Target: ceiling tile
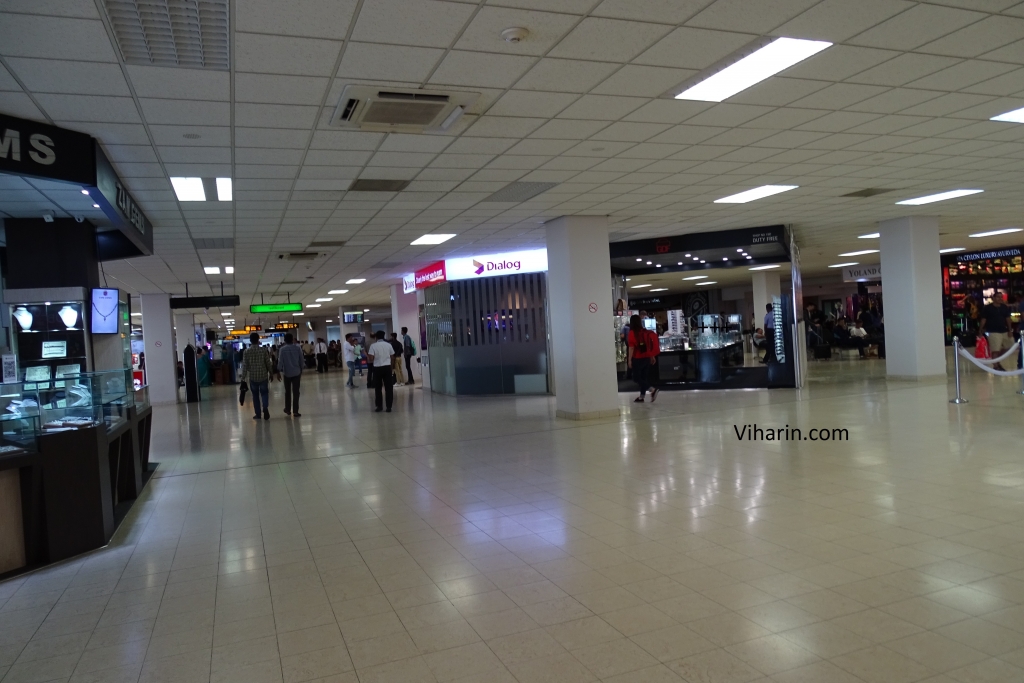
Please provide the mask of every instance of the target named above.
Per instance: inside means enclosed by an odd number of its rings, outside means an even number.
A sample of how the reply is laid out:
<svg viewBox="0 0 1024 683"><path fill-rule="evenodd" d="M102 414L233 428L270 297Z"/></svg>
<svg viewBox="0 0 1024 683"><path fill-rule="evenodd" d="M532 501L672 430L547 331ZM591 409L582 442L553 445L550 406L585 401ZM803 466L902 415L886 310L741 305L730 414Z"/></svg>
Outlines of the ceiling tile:
<svg viewBox="0 0 1024 683"><path fill-rule="evenodd" d="M235 145L239 148L252 147L274 149L303 149L306 145L310 134L308 130L292 129L249 128L236 125L235 132Z"/></svg>
<svg viewBox="0 0 1024 683"><path fill-rule="evenodd" d="M558 118L565 118L607 120L616 120L625 116L643 104L645 100L641 98L624 97L600 95L585 95L561 112Z"/></svg>
<svg viewBox="0 0 1024 683"><path fill-rule="evenodd" d="M591 91L595 94L600 94L647 97L658 97L674 89L697 72L694 70L627 64Z"/></svg>
<svg viewBox="0 0 1024 683"><path fill-rule="evenodd" d="M847 108L851 110L878 113L894 113L936 98L941 94L934 91L920 90L905 88L896 88L859 102Z"/></svg>
<svg viewBox="0 0 1024 683"><path fill-rule="evenodd" d="M261 73L331 76L342 44L336 41L288 37L240 32L235 32L235 50L234 59L236 70Z"/></svg>
<svg viewBox="0 0 1024 683"><path fill-rule="evenodd" d="M1018 19L1002 16L990 16L980 21L920 47L919 51L927 53L961 57L975 57L1003 46L1024 39L1024 19Z"/></svg>
<svg viewBox="0 0 1024 683"><path fill-rule="evenodd" d="M0 52L6 57L32 57L48 59L62 59L112 63L118 61L102 21L4 12L0 24Z"/></svg>
<svg viewBox="0 0 1024 683"><path fill-rule="evenodd" d="M991 96L962 93L950 93L915 106L905 109L902 113L913 115L934 116L946 116L971 107L980 105L991 100Z"/></svg>
<svg viewBox="0 0 1024 683"><path fill-rule="evenodd" d="M854 3L847 0L824 0L771 32L775 35L838 42L843 41L864 31L886 19L913 7L915 3L904 0L858 0Z"/></svg>
<svg viewBox="0 0 1024 683"><path fill-rule="evenodd" d="M676 29L638 57L635 62L641 64L702 70L725 58L753 41L756 37L745 34L705 30L683 27Z"/></svg>
<svg viewBox="0 0 1024 683"><path fill-rule="evenodd" d="M445 48L450 45L473 13L473 5L433 0L366 0L362 7L351 38L358 41Z"/></svg>
<svg viewBox="0 0 1024 683"><path fill-rule="evenodd" d="M669 32L670 28L663 25L594 17L588 17L567 35L549 54L553 57L602 61L627 62L631 60Z"/></svg>
<svg viewBox="0 0 1024 683"><path fill-rule="evenodd" d="M204 125L219 125L226 126L231 124L230 113L231 109L229 103L202 101L185 101L181 100L140 98L139 102L148 123L185 125L189 124Z"/></svg>
<svg viewBox="0 0 1024 683"><path fill-rule="evenodd" d="M954 8L932 5L920 4L860 34L848 41L856 45L903 50L911 50L985 18L985 14Z"/></svg>
<svg viewBox="0 0 1024 683"><path fill-rule="evenodd" d="M499 7L488 6L482 8L472 20L455 45L456 49L499 53L517 55L544 55L579 21L579 16ZM530 30L527 38L517 43L506 42L500 35L503 30L512 27L522 27Z"/></svg>
<svg viewBox="0 0 1024 683"><path fill-rule="evenodd" d="M0 92L0 106L5 114L22 118L41 120L44 116L28 95L23 92Z"/></svg>
<svg viewBox="0 0 1024 683"><path fill-rule="evenodd" d="M232 17L237 30L247 32L334 39L340 40L344 38L356 6L356 0L306 0L284 3L279 0L235 0Z"/></svg>
<svg viewBox="0 0 1024 683"><path fill-rule="evenodd" d="M761 0L753 4L747 0L719 0L686 22L688 26L728 31L744 32L754 34L766 34L779 25L805 11L821 0Z"/></svg>
<svg viewBox="0 0 1024 683"><path fill-rule="evenodd" d="M141 121L134 101L130 98L77 95L36 94L36 100L52 119L64 121L89 121L127 123L140 123Z"/></svg>
<svg viewBox="0 0 1024 683"><path fill-rule="evenodd" d="M552 118L576 100L578 96L570 93L553 93L534 91L513 90L508 92L488 110L488 114L502 116L519 116Z"/></svg>
<svg viewBox="0 0 1024 683"><path fill-rule="evenodd" d="M880 65L859 73L847 79L853 82L879 85L900 86L956 64L959 60L954 58L916 54L912 53L904 53Z"/></svg>
<svg viewBox="0 0 1024 683"><path fill-rule="evenodd" d="M539 61L517 82L516 87L522 89L581 93L589 91L618 68L615 64L574 60L544 58Z"/></svg>
<svg viewBox="0 0 1024 683"><path fill-rule="evenodd" d="M319 105L329 84L329 79L325 78L242 73L236 73L235 78L235 102L308 105Z"/></svg>
<svg viewBox="0 0 1024 683"><path fill-rule="evenodd" d="M374 81L394 81L419 83L426 79L444 53L443 49L392 45L383 45L352 42L347 47L337 75L343 79L362 79Z"/></svg>
<svg viewBox="0 0 1024 683"><path fill-rule="evenodd" d="M989 95L1004 96L1017 95L1024 92L1024 69L1018 69L1006 74L972 85L963 88L964 92Z"/></svg>
<svg viewBox="0 0 1024 683"><path fill-rule="evenodd" d="M131 94L119 65L90 62L31 59L11 57L7 61L10 67L30 91L38 93L57 93L118 96L130 98ZM16 84L11 88L4 87L4 78L0 78L0 89L20 89Z"/></svg>
<svg viewBox="0 0 1024 683"><path fill-rule="evenodd" d="M890 60L901 53L894 51L862 48L844 45L836 45L785 71L786 77L816 79L834 82L841 81L865 70Z"/></svg>
<svg viewBox="0 0 1024 683"><path fill-rule="evenodd" d="M728 102L739 104L750 104L776 106L784 106L790 104L826 87L827 83L820 81L777 77L779 78L770 78L730 98Z"/></svg>
<svg viewBox="0 0 1024 683"><path fill-rule="evenodd" d="M430 79L430 83L461 86L509 87L535 62L534 58L529 57L458 51L452 50L444 59Z"/></svg>
<svg viewBox="0 0 1024 683"><path fill-rule="evenodd" d="M241 126L275 128L292 128L296 126L311 128L316 119L319 110L319 106L307 106L268 104L237 103L234 108L235 123Z"/></svg>

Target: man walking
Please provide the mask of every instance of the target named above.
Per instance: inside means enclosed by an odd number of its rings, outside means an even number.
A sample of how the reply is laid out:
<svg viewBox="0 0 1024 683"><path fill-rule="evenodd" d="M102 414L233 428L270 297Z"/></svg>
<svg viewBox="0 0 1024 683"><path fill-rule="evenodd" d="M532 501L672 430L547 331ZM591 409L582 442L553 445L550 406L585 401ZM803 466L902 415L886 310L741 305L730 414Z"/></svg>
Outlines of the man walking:
<svg viewBox="0 0 1024 683"><path fill-rule="evenodd" d="M322 374L327 372L328 366L328 346L322 338L318 338L316 343L314 346L314 353L316 360L317 372Z"/></svg>
<svg viewBox="0 0 1024 683"><path fill-rule="evenodd" d="M402 358L404 349L402 342L399 341L397 333L391 332L391 340L387 340L393 347L395 354L392 360L392 368L395 378L396 386L404 386L405 382L403 375Z"/></svg>
<svg viewBox="0 0 1024 683"><path fill-rule="evenodd" d="M414 384L411 362L411 358L415 355L416 351L415 345L411 337L408 333L408 327L401 327L403 348L403 352L406 368L407 379L406 383L410 385Z"/></svg>
<svg viewBox="0 0 1024 683"><path fill-rule="evenodd" d="M375 412L382 412L382 388L386 397L386 411L391 413L394 394L393 390L394 376L391 369L394 350L390 343L385 340L385 332L381 330L376 332L375 337L376 341L371 345L367 351L368 358L373 368L373 385L375 392Z"/></svg>
<svg viewBox="0 0 1024 683"><path fill-rule="evenodd" d="M342 355L343 361L348 370L348 379L345 385L350 388L355 388L354 381L356 365L356 347L353 335L350 333L345 335L345 339L342 345Z"/></svg>
<svg viewBox="0 0 1024 683"><path fill-rule="evenodd" d="M1004 302L1003 294L997 290L993 295L991 303L983 307L980 315L979 336L987 335L989 347L990 358L998 358L1013 345L1010 332L1012 328L1009 308ZM1005 370L1000 362L992 366L997 370Z"/></svg>
<svg viewBox="0 0 1024 683"><path fill-rule="evenodd" d="M251 345L243 354L243 360L244 370L242 380L246 381L252 394L255 414L253 419L259 420L262 412L263 420L269 420L269 379L273 366L269 352L260 345L260 337L258 333L252 333L250 337Z"/></svg>
<svg viewBox="0 0 1024 683"><path fill-rule="evenodd" d="M300 417L299 406L300 383L304 362L300 348L294 344L294 339L292 333L286 333L285 342L279 353L279 368L283 374L285 398L284 413L296 417Z"/></svg>

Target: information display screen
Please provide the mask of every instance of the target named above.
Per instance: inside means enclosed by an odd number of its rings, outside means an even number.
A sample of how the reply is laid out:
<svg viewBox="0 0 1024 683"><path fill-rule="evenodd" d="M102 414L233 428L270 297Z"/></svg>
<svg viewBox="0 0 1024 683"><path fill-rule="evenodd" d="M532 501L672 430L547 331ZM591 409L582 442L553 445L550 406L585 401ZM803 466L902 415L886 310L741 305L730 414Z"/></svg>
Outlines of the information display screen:
<svg viewBox="0 0 1024 683"><path fill-rule="evenodd" d="M118 289L102 289L92 289L91 316L91 333L96 334L114 334L119 332L118 319Z"/></svg>

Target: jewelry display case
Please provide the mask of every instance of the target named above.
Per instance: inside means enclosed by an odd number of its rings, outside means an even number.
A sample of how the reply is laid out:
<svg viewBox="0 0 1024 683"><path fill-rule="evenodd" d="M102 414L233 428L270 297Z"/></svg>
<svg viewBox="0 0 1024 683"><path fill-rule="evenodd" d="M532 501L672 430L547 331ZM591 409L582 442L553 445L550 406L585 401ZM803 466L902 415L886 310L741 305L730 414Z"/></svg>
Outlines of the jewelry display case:
<svg viewBox="0 0 1024 683"><path fill-rule="evenodd" d="M17 358L19 374L18 379L28 382L44 382L64 374L76 374L88 369L90 352L88 335L83 314L84 302L80 300L65 300L37 303L9 304L13 349Z"/></svg>

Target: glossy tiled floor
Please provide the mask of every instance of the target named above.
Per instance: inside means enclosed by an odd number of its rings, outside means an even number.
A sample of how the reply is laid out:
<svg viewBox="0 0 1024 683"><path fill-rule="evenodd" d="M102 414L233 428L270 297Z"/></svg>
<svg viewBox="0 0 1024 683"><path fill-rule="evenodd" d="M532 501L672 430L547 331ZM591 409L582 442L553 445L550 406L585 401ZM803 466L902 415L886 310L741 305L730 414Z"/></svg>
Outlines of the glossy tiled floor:
<svg viewBox="0 0 1024 683"><path fill-rule="evenodd" d="M622 394L623 419L583 424L554 420L551 398L455 400L401 387L394 415L370 413L366 390L344 390L341 375L305 377L303 418L294 422L281 415L279 393L271 422L254 423L226 388L201 406L159 408L153 450L161 469L109 547L79 560L0 585L0 678L6 683L57 681L128 683L231 682L416 683L422 681L546 682L835 683L985 682L1024 681L1024 455L1018 382L972 374L964 384L972 403L953 408L942 384L885 383L879 361L815 364L806 391L663 393L655 405L635 406ZM848 444L737 442L733 425L849 428Z"/></svg>

